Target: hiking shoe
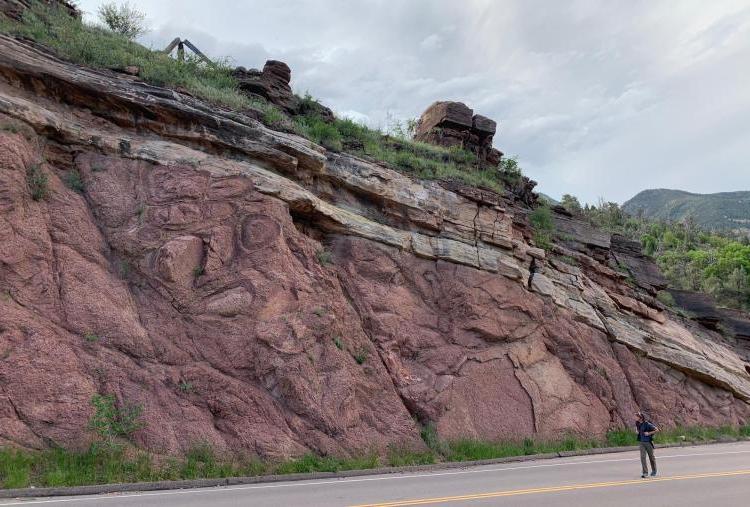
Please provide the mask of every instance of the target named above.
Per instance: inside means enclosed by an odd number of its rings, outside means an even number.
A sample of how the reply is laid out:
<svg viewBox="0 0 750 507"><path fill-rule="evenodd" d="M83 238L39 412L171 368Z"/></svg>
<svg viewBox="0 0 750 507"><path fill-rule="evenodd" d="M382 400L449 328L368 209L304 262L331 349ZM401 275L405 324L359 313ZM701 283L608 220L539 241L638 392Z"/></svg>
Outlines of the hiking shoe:
<svg viewBox="0 0 750 507"><path fill-rule="evenodd" d="M653 471L650 475L651 477L655 477L657 476L657 472L655 471Z"/></svg>
<svg viewBox="0 0 750 507"><path fill-rule="evenodd" d="M647 473L643 473L641 476L641 478L648 478L648 474Z"/></svg>

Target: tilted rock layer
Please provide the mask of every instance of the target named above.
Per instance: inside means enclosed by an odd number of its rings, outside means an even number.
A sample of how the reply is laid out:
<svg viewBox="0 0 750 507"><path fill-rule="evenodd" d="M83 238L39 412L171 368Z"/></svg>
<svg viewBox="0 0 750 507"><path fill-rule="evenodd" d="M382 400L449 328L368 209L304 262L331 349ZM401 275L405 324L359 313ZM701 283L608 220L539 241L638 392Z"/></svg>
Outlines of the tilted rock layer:
<svg viewBox="0 0 750 507"><path fill-rule="evenodd" d="M0 445L85 447L93 437L87 427L94 393L113 393L119 405L142 404L144 427L135 434L135 443L157 453L178 454L203 441L220 450L276 457L315 452L345 455L384 450L393 443L421 447L420 424L433 423L442 438L504 439L572 434L597 435L630 422L637 407L648 409L661 424L737 424L750 416L750 379L744 350L723 336L668 312L653 296L661 284L648 261L625 244L568 217L556 218L565 238L551 255L531 245L525 210L492 191L414 181L386 167L344 154L331 154L301 138L270 130L243 115L220 111L193 98L111 74L77 67L18 41L0 35L0 299ZM27 176L31 170L48 175L48 197L34 201ZM77 171L84 185L81 194L65 185ZM631 278L616 268L623 264L633 272Z"/></svg>

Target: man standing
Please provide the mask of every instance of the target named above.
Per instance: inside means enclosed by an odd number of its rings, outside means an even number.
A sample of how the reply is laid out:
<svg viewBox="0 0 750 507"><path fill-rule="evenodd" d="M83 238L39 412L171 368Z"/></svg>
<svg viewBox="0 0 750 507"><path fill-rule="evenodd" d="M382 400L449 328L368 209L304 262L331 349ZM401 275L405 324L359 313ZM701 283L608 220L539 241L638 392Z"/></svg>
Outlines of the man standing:
<svg viewBox="0 0 750 507"><path fill-rule="evenodd" d="M636 425L640 450L640 455L642 467L642 478L648 478L648 470L646 456L648 455L652 471L650 475L653 477L657 475L656 462L654 452L653 435L660 430L659 428L647 421L645 415L640 411L636 413L637 420Z"/></svg>

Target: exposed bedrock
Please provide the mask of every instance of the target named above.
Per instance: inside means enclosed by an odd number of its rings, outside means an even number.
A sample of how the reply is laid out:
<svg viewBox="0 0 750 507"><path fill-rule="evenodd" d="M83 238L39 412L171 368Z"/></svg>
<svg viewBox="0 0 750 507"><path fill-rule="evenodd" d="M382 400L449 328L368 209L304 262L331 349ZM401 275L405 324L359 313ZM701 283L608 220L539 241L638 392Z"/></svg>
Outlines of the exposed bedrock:
<svg viewBox="0 0 750 507"><path fill-rule="evenodd" d="M312 451L345 455L385 450L392 443L421 447L420 424L433 423L442 437L515 438L576 433L592 435L630 422L635 407L646 408L661 424L736 424L750 416L750 373L741 348L733 340L667 310L652 296L661 285L650 260L581 223L557 217L566 237L549 253L532 245L525 210L503 195L461 186L415 181L384 166L325 150L299 137L272 131L242 114L222 112L176 92L68 64L13 39L0 36L0 124L14 127L0 130L0 442L35 448L56 444L81 448L90 442L91 395L111 392L120 404L143 404L144 427L134 441L156 453L179 454L202 441L222 450L278 458ZM48 176L48 197L34 201L26 174L33 170ZM79 171L85 189L79 194L63 183L71 171ZM619 262L632 271L634 284L617 267Z"/></svg>

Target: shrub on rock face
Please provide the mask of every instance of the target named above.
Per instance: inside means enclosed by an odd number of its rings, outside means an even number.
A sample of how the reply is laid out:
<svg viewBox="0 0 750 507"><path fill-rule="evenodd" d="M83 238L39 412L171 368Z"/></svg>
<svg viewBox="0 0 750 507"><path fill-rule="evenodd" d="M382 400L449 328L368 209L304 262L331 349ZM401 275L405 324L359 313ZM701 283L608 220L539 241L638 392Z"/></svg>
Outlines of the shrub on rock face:
<svg viewBox="0 0 750 507"><path fill-rule="evenodd" d="M550 250L552 246L552 236L554 229L554 224L551 210L546 204L538 207L531 213L529 217L534 233L534 241L537 246L546 250Z"/></svg>
<svg viewBox="0 0 750 507"><path fill-rule="evenodd" d="M140 419L142 412L142 405L129 405L121 408L116 405L114 395L101 395L97 394L92 397L91 403L94 408L94 413L89 422L89 428L95 432L105 446L114 447L117 438L123 438L130 439L134 432L142 428L143 424Z"/></svg>
<svg viewBox="0 0 750 507"><path fill-rule="evenodd" d="M26 177L28 186L33 200L35 201L39 201L45 198L48 194L48 177L42 170L40 164L35 164L28 167Z"/></svg>
<svg viewBox="0 0 750 507"><path fill-rule="evenodd" d="M79 171L74 169L66 174L64 179L65 183L68 187L76 192L81 193L85 192L85 185L82 179Z"/></svg>
<svg viewBox="0 0 750 507"><path fill-rule="evenodd" d="M113 2L101 5L98 11L99 19L111 30L132 40L147 31L145 24L145 13L134 8L127 2L118 5Z"/></svg>

